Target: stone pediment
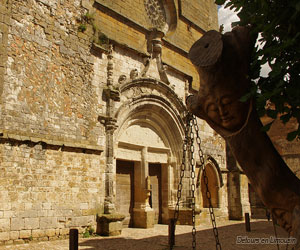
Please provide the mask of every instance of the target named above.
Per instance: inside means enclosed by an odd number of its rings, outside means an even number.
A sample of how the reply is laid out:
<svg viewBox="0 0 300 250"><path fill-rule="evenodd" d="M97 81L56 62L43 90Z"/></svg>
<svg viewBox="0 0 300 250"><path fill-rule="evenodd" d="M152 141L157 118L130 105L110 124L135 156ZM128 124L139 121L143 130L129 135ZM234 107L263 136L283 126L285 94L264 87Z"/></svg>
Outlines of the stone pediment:
<svg viewBox="0 0 300 250"><path fill-rule="evenodd" d="M121 97L121 102L131 102L136 99L144 97L148 97L154 99L159 99L168 104L180 113L183 114L186 112L186 108L183 102L169 85L159 80L153 78L147 77L140 77L128 82L121 84L119 88Z"/></svg>

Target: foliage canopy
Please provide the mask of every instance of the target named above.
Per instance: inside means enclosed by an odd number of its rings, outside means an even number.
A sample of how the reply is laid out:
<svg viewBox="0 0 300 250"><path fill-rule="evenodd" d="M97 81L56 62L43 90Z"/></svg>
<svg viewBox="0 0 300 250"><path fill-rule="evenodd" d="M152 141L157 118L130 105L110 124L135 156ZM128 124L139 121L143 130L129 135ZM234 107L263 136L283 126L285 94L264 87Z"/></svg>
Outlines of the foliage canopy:
<svg viewBox="0 0 300 250"><path fill-rule="evenodd" d="M251 68L250 77L252 81L252 86L250 91L241 99L245 100L251 97L255 97L257 110L260 116L266 115L272 118L272 122L266 125L264 129L268 130L276 118L281 119L285 124L292 118L296 119L298 123L298 127L293 131L288 134L287 139L292 140L296 138L300 138L300 85L300 32L299 26L300 20L300 0L215 0L216 4L221 5L225 4L226 8L234 9L241 21L232 24L243 26L250 25L254 36L260 35L259 38L260 45L256 45L251 64ZM261 66L267 63L271 69L267 77L260 76Z"/></svg>

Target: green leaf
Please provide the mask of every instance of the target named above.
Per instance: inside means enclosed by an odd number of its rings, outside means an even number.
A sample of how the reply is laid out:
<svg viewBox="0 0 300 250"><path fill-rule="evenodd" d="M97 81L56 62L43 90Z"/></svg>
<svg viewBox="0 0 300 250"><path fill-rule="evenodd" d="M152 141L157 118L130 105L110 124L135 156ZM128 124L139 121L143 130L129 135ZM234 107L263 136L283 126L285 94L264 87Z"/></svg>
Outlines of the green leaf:
<svg viewBox="0 0 300 250"><path fill-rule="evenodd" d="M252 93L248 93L246 94L240 98L241 103L242 102L245 102L250 99L250 98L252 95Z"/></svg>
<svg viewBox="0 0 300 250"><path fill-rule="evenodd" d="M215 4L219 5L223 5L224 4L226 0L215 0Z"/></svg>
<svg viewBox="0 0 300 250"><path fill-rule="evenodd" d="M274 119L278 118L277 117L278 112L279 111L275 110L268 109L267 111L266 109L266 114L270 117Z"/></svg>
<svg viewBox="0 0 300 250"><path fill-rule="evenodd" d="M274 1L266 0L216 0L219 4L223 4L227 8L237 11L240 19L237 25L251 25L251 34L260 34L260 38L261 44L253 49L250 65L249 80L255 83L257 91L248 90L240 100L245 102L251 97L255 97L257 111L260 116L267 114L274 119L279 119L285 123L292 117L296 118L299 127L300 121L300 89L299 85L300 79L299 73L300 43L300 33L299 29L300 15L300 4L299 0L289 0L291 1L281 0ZM265 78L261 76L261 70L264 69L264 64L268 64L272 69ZM270 102L273 104L271 112L266 110L266 103ZM298 135L290 134L289 139L300 137L300 131L298 131Z"/></svg>
<svg viewBox="0 0 300 250"><path fill-rule="evenodd" d="M281 119L284 124L288 122L290 120L291 116L289 113L287 114L285 114L280 116L280 121Z"/></svg>
<svg viewBox="0 0 300 250"><path fill-rule="evenodd" d="M287 140L290 141L294 140L298 135L299 137L299 131L294 131L287 134Z"/></svg>
<svg viewBox="0 0 300 250"><path fill-rule="evenodd" d="M274 121L275 120L271 121L271 122L267 124L262 127L262 131L265 132L269 131L270 128Z"/></svg>

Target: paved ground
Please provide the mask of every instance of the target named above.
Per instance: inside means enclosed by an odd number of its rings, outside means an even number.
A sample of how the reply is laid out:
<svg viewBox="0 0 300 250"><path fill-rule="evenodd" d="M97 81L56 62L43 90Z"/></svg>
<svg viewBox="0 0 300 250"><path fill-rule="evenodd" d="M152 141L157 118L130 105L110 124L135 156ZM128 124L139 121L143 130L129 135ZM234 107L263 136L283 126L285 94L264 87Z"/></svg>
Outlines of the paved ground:
<svg viewBox="0 0 300 250"><path fill-rule="evenodd" d="M121 236L109 237L96 237L79 240L79 250L154 250L168 250L168 225L156 225L153 229L124 228ZM220 242L223 250L234 250L236 249L251 250L255 249L264 250L270 249L277 250L277 245L273 243L271 244L264 244L261 242L258 244L237 244L238 240L250 241L256 238L260 241L273 239L274 235L273 223L265 220L251 221L251 232L246 232L244 223L233 221L218 224ZM68 240L57 240L59 241L38 242L19 245L4 246L0 246L0 250L69 250ZM210 225L202 225L197 228L197 245L196 249L211 250L215 250L216 246L212 230ZM192 243L191 226L176 226L176 243L174 250L192 249ZM278 237L286 238L287 234L280 228L276 226ZM280 249L286 249L286 244L281 244ZM241 236L240 239L236 237Z"/></svg>

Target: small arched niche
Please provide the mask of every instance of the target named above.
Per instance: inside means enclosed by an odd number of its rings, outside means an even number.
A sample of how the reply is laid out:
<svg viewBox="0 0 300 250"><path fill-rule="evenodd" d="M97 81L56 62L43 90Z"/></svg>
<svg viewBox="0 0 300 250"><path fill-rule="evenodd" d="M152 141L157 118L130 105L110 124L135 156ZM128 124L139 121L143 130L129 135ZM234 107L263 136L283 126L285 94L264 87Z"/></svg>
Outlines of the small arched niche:
<svg viewBox="0 0 300 250"><path fill-rule="evenodd" d="M217 208L219 207L219 193L220 185L218 175L218 173L215 167L212 163L208 163L205 167L205 170L207 179L207 183L208 189L210 193L212 207ZM207 189L204 175L202 170L201 179L201 188L202 202L203 208L208 208L209 206L209 201L207 193Z"/></svg>

